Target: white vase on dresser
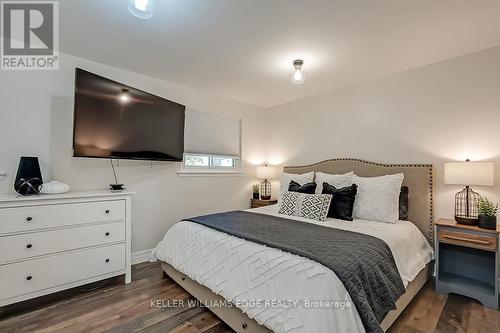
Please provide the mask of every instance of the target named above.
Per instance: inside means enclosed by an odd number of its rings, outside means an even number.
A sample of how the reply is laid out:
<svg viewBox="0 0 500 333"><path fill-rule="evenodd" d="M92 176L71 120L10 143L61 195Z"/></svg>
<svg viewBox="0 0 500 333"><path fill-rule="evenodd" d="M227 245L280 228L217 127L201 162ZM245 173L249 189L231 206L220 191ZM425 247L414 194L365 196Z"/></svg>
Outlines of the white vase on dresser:
<svg viewBox="0 0 500 333"><path fill-rule="evenodd" d="M90 191L81 191L62 194L25 197L18 197L14 194L0 195L0 307L10 304L119 275L125 274L125 283L131 282L131 199L133 192Z"/></svg>

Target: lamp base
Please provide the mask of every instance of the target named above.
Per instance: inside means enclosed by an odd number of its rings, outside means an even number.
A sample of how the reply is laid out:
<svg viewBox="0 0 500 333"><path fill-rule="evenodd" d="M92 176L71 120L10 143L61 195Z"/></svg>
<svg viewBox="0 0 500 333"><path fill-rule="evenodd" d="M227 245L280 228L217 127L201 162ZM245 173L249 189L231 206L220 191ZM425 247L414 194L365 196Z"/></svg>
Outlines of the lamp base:
<svg viewBox="0 0 500 333"><path fill-rule="evenodd" d="M260 194L261 200L270 200L271 196L271 183L266 179L264 179L260 186Z"/></svg>
<svg viewBox="0 0 500 333"><path fill-rule="evenodd" d="M459 224L474 226L478 225L478 218L467 217L459 216L455 215L455 221Z"/></svg>

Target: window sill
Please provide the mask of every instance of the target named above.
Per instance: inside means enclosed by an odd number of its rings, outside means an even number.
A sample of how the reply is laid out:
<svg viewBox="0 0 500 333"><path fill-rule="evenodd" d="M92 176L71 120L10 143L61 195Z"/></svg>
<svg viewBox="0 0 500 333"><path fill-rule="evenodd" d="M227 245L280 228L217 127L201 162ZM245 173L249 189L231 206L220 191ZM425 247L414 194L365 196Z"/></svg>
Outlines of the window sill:
<svg viewBox="0 0 500 333"><path fill-rule="evenodd" d="M178 176L243 176L244 174L242 171L238 170L209 170L203 169L205 170L180 170L177 172Z"/></svg>

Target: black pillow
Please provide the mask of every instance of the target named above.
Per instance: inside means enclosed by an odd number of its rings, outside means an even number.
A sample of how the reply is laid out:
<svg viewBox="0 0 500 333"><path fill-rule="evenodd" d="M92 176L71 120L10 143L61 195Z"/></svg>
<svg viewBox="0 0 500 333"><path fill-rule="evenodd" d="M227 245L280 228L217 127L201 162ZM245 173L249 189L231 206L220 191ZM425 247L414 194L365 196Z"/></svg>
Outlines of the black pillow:
<svg viewBox="0 0 500 333"><path fill-rule="evenodd" d="M307 183L301 186L300 184L292 180L289 185L288 190L288 191L309 194L315 194L315 189L316 191L317 184L314 182Z"/></svg>
<svg viewBox="0 0 500 333"><path fill-rule="evenodd" d="M324 181L323 186L322 194L331 194L332 197L327 217L330 217L350 221L354 220L352 216L353 212L354 203L357 192L357 184L352 184L351 186L345 187L339 189L325 182Z"/></svg>
<svg viewBox="0 0 500 333"><path fill-rule="evenodd" d="M403 186L402 188L401 186L401 190L399 198L399 220L403 220L404 221L408 220L409 197L409 189L407 186Z"/></svg>

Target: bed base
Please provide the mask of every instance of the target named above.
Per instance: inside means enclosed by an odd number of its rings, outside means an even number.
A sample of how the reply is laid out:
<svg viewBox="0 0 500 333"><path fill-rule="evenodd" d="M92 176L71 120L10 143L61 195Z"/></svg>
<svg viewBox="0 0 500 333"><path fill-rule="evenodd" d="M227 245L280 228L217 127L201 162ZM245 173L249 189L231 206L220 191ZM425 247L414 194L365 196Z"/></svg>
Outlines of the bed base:
<svg viewBox="0 0 500 333"><path fill-rule="evenodd" d="M255 320L250 318L238 308L234 307L210 307L208 309L221 319L235 331L238 333L272 333L270 329L258 324ZM414 280L409 283L405 292L396 303L397 308L387 314L381 324L381 328L385 331L391 326L402 312L428 280L432 274L434 262L431 262L423 269L419 273ZM167 275L203 304L218 302L223 302L225 299L221 296L214 293L209 289L186 276L167 263L161 262L162 268Z"/></svg>

